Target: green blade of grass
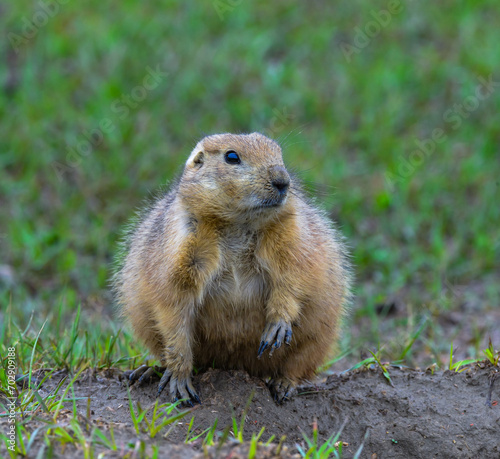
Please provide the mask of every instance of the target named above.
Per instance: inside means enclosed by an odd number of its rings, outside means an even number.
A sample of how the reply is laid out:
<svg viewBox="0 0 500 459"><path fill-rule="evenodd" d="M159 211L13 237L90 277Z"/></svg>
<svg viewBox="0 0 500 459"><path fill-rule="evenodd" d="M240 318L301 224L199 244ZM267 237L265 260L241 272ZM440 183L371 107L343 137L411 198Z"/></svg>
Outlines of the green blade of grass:
<svg viewBox="0 0 500 459"><path fill-rule="evenodd" d="M47 322L47 318L42 325L38 333L34 342L30 360L29 369L28 387L31 387L32 373L33 365L35 354L36 349L39 338Z"/></svg>
<svg viewBox="0 0 500 459"><path fill-rule="evenodd" d="M407 354L413 346L417 339L427 326L428 322L428 318L424 317L418 329L412 336L408 344L403 351L398 359L403 361Z"/></svg>

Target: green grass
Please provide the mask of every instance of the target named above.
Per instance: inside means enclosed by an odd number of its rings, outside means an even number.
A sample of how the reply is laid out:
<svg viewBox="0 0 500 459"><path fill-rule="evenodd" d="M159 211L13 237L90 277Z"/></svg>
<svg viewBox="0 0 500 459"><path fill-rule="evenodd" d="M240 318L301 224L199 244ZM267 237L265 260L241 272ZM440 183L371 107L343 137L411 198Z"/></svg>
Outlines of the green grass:
<svg viewBox="0 0 500 459"><path fill-rule="evenodd" d="M40 368L67 369L72 378L81 368L132 367L144 361L145 351L116 320L108 287L111 265L121 227L146 197L177 174L193 144L206 133L261 131L283 141L285 161L298 172L338 223L351 245L356 272L355 303L339 350L353 364L361 351L383 348L383 360L405 359L408 364L454 366L447 356L451 342L460 339L461 327L445 339L438 318L468 302L476 306L469 313L475 336L461 348L459 360L480 358L489 338L479 319L500 304L498 288L500 163L498 159L500 87L484 88L475 99L480 78L500 81L498 70L499 14L494 0L408 4L347 60L343 52L373 20L372 10L387 9L387 2L302 3L292 6L287 2L211 2L190 4L174 1L141 3L125 0L118 5L94 0L63 3L46 24L27 30L27 23L41 17L39 3L21 0L1 3L0 26L5 32L0 43L0 119L0 353L4 365L8 347L15 346L18 371L27 375ZM393 301L402 305L403 313L395 317L377 313L377 306ZM33 396L25 407L32 409L42 404ZM145 99L135 104L126 101L134 94ZM443 129L440 141L431 141L436 129ZM415 153L418 143L426 145L427 153ZM156 80L144 79L157 68ZM0 369L0 380L5 388L5 371ZM87 138L95 133L89 148Z"/></svg>
<svg viewBox="0 0 500 459"><path fill-rule="evenodd" d="M121 227L148 194L175 176L195 141L207 132L264 130L284 140L286 161L320 192L323 207L330 209L351 244L357 277L355 317L370 316L374 327L368 331L370 343L379 341L376 305L394 297L402 298L415 316L430 310L434 315L457 304L449 287L483 280L487 304L498 302L498 292L492 288L499 251L497 229L500 223L498 150L498 87L457 125L442 118L475 92L479 77L494 75L497 37L495 3L451 2L447 7L410 5L348 62L339 44L355 42L357 26L363 28L371 21L370 10L384 7L361 1L339 6L324 4L289 6L282 1L271 6L242 3L225 13L222 22L213 4L190 6L169 1L155 7L126 2L118 8L95 2L80 5L68 3L15 53L7 39L1 45L10 65L0 68L0 82L12 81L13 89L0 93L0 160L2 280L2 304L12 303L19 325L25 326L33 310L37 327L60 306L65 324L81 302L86 326L94 314L112 316L111 299L107 288L111 262ZM406 178L400 176L393 192L387 181L414 152L416 139L429 139L435 127L446 130L446 140ZM31 18L37 10L31 2L23 1L5 5L0 24L10 33L23 34L23 18ZM138 106L125 111L121 98L130 94L157 65L167 74ZM109 118L114 128L88 152L66 155L93 129ZM62 179L54 169L54 164L63 165ZM411 327L411 316L399 328ZM397 338L403 342L414 329Z"/></svg>

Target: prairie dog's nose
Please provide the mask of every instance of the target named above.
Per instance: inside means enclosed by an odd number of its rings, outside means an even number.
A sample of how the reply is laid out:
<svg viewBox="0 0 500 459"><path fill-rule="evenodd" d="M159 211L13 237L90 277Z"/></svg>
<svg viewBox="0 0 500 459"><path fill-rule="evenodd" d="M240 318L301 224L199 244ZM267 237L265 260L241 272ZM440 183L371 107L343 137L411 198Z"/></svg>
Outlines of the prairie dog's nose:
<svg viewBox="0 0 500 459"><path fill-rule="evenodd" d="M290 183L290 177L288 173L284 167L280 166L273 166L269 168L269 172L272 186L282 195L286 193L289 187Z"/></svg>

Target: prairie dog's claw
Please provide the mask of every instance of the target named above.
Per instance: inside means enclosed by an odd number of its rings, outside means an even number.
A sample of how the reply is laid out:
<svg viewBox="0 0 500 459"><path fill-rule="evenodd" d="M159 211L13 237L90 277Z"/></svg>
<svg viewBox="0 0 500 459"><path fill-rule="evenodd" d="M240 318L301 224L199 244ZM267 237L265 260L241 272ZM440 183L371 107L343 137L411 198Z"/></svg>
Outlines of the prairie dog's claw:
<svg viewBox="0 0 500 459"><path fill-rule="evenodd" d="M280 347L284 343L288 345L290 344L292 336L292 331L291 324L283 320L279 320L276 322L271 322L267 324L262 335L257 357L260 358L266 349L270 347L269 357L271 357L274 351Z"/></svg>
<svg viewBox="0 0 500 459"><path fill-rule="evenodd" d="M157 397L159 397L165 387L169 382L169 390L171 398L171 402L174 403L181 399L185 400L182 404L193 407L193 402L201 405L201 401L192 383L191 376L189 375L185 377L177 377L170 371L166 369L160 381L158 389Z"/></svg>
<svg viewBox="0 0 500 459"><path fill-rule="evenodd" d="M194 406L193 403L200 404L202 403L192 383L190 374L184 378L174 376L172 372L165 367L142 365L126 375L131 383L136 383L138 387L144 383L153 379L161 377L158 388L157 395L157 399L160 395L168 384L171 398L171 402L174 403L180 399L184 399L183 405Z"/></svg>
<svg viewBox="0 0 500 459"><path fill-rule="evenodd" d="M291 398L295 391L295 385L293 381L285 377L281 378L271 379L267 384L268 387L275 402L280 405Z"/></svg>
<svg viewBox="0 0 500 459"><path fill-rule="evenodd" d="M154 366L142 365L134 370L130 372L125 372L126 376L131 383L137 382L138 387L143 384L143 383L156 377L159 378L165 369L164 367Z"/></svg>

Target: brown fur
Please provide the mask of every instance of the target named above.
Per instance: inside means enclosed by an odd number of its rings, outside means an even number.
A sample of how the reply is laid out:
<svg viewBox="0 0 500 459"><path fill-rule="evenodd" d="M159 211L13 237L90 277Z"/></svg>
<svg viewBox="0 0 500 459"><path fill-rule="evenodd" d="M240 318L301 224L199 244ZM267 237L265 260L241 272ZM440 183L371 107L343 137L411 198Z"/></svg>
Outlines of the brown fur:
<svg viewBox="0 0 500 459"><path fill-rule="evenodd" d="M188 378L193 368L215 367L229 369L242 369L261 377L285 378L293 384L311 376L329 355L338 335L339 327L349 296L350 273L346 250L338 235L324 215L305 198L296 179L292 178L285 201L273 207L260 206L274 199L276 193L271 184L272 177L282 175L284 166L280 146L260 133L246 135L223 134L206 137L197 145L186 165L180 180L167 195L158 200L130 237L128 253L115 281L118 302L136 334L175 376ZM258 360L257 353L265 325L282 319L293 326L292 344L277 349L269 359L267 354ZM242 165L232 165L225 162L224 153L232 149L240 155Z"/></svg>

